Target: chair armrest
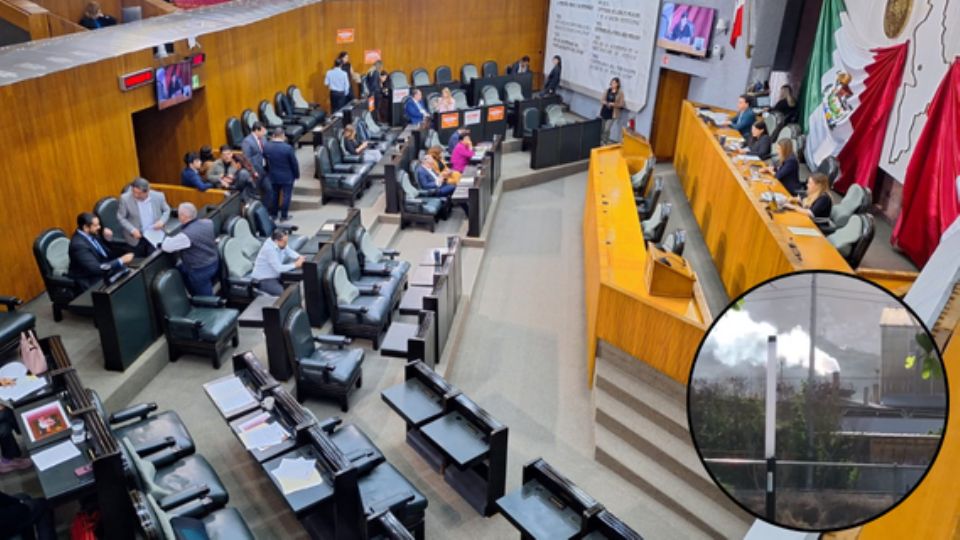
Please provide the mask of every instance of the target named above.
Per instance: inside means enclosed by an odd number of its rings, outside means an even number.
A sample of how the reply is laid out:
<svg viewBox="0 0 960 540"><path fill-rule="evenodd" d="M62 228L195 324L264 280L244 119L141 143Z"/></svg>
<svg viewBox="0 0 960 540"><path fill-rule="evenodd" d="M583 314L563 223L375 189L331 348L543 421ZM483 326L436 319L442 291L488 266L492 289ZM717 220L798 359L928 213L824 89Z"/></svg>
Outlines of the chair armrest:
<svg viewBox="0 0 960 540"><path fill-rule="evenodd" d="M332 434L335 428L341 424L342 424L342 419L338 416L333 416L326 419L319 423L318 427L322 430L328 434Z"/></svg>
<svg viewBox="0 0 960 540"><path fill-rule="evenodd" d="M296 225L286 224L277 224L276 227L277 229L288 232L289 233L295 231L296 231L300 228Z"/></svg>
<svg viewBox="0 0 960 540"><path fill-rule="evenodd" d="M358 290L361 295L371 296L379 294L380 288L377 284L369 286L357 286Z"/></svg>
<svg viewBox="0 0 960 540"><path fill-rule="evenodd" d="M134 449L139 456L143 457L176 445L176 440L172 437L168 436L158 441L156 441L139 446Z"/></svg>
<svg viewBox="0 0 960 540"><path fill-rule="evenodd" d="M190 485L178 492L162 498L158 502L159 506L165 511L175 507L180 506L188 502L206 497L210 493L210 488L204 484Z"/></svg>
<svg viewBox="0 0 960 540"><path fill-rule="evenodd" d="M836 231L836 225L832 222L830 218L816 218L816 217L812 219L819 229L825 234L829 234Z"/></svg>
<svg viewBox="0 0 960 540"><path fill-rule="evenodd" d="M362 272L363 275L372 276L386 277L391 276L391 268L383 268L381 269L364 269Z"/></svg>
<svg viewBox="0 0 960 540"><path fill-rule="evenodd" d="M344 336L334 335L326 335L322 336L314 336L314 341L327 345L334 345L342 348L346 345L348 345L353 341L349 338Z"/></svg>
<svg viewBox="0 0 960 540"><path fill-rule="evenodd" d="M342 155L343 163L356 164L361 163L362 158L359 156L347 154Z"/></svg>
<svg viewBox="0 0 960 540"><path fill-rule="evenodd" d="M408 490L405 490L391 497L376 502L368 506L369 513L376 513L385 510L389 510L398 509L403 507L414 499L416 495Z"/></svg>
<svg viewBox="0 0 960 540"><path fill-rule="evenodd" d="M157 410L158 406L154 401L149 403L143 403L135 405L114 413L109 416L109 424L113 425L125 422L130 419L137 418L141 420L145 419L150 413Z"/></svg>
<svg viewBox="0 0 960 540"><path fill-rule="evenodd" d="M224 307L226 304L226 300L217 296L195 296L191 298L191 302L194 306L201 307L211 307L209 308Z"/></svg>
<svg viewBox="0 0 960 540"><path fill-rule="evenodd" d="M398 250L392 249L382 249L381 251L382 255L383 255L391 259L393 259L398 256L399 256L400 252Z"/></svg>
<svg viewBox="0 0 960 540"><path fill-rule="evenodd" d="M195 499L182 506L176 508L168 514L173 517L179 517L177 516L200 518L210 513L214 507L213 501L208 496L201 499Z"/></svg>
<svg viewBox="0 0 960 540"><path fill-rule="evenodd" d="M418 196L421 197L431 197L436 196L437 192L437 190L426 190L420 189L422 190L418 190Z"/></svg>
<svg viewBox="0 0 960 540"><path fill-rule="evenodd" d="M190 338L195 340L199 338L199 330L203 325L202 321L188 319L181 317L175 317L167 316L166 318L170 332L174 334L188 335Z"/></svg>
<svg viewBox="0 0 960 540"><path fill-rule="evenodd" d="M0 305L5 305L10 313L11 312L15 311L16 307L22 305L23 302L19 298L11 296L0 296Z"/></svg>
<svg viewBox="0 0 960 540"><path fill-rule="evenodd" d="M151 463L156 467L163 467L172 464L180 459L177 453L177 449L172 447L168 447L160 451L152 454L150 454L142 457Z"/></svg>
<svg viewBox="0 0 960 540"><path fill-rule="evenodd" d="M338 305L338 310L339 310L345 313L361 314L365 314L368 310L368 308L364 306L357 306L342 304Z"/></svg>
<svg viewBox="0 0 960 540"><path fill-rule="evenodd" d="M73 279L61 276L47 276L46 279L52 285L69 289L74 289L72 288L77 287L77 283Z"/></svg>

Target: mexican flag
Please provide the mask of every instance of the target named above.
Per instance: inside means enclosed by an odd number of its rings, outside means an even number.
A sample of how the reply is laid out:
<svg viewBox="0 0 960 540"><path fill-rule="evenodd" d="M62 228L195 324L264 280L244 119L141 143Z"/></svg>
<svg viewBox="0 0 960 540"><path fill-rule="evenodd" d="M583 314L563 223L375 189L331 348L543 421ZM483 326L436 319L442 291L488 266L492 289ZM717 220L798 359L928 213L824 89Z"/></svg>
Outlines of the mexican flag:
<svg viewBox="0 0 960 540"><path fill-rule="evenodd" d="M803 86L801 101L801 116L806 137L805 154L807 165L813 170L826 158L837 154L854 131L849 121L859 104L859 97L865 86L866 68L873 60L871 53L857 38L850 23L844 0L824 0L813 48Z"/></svg>

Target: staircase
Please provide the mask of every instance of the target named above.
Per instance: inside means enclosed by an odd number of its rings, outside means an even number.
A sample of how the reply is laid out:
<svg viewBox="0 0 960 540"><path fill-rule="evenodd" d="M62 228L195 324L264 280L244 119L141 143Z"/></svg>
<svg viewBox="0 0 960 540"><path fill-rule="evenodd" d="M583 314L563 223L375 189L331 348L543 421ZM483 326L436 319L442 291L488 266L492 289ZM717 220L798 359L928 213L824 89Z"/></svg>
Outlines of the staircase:
<svg viewBox="0 0 960 540"><path fill-rule="evenodd" d="M598 345L594 395L595 399L595 459L641 489L664 506L670 512L712 538L742 538L754 519L727 497L713 482L700 460L687 430L686 398L684 386L612 346L601 341Z"/></svg>

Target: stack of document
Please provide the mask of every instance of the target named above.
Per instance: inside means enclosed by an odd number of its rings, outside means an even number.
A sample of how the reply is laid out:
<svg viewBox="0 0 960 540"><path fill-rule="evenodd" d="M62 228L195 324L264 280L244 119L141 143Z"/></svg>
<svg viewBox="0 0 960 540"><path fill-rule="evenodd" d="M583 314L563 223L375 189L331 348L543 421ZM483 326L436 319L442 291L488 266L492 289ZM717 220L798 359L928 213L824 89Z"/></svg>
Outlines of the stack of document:
<svg viewBox="0 0 960 540"><path fill-rule="evenodd" d="M204 387L209 396L224 416L230 416L245 409L256 405L257 401L253 395L240 379L235 376L233 376L205 384Z"/></svg>
<svg viewBox="0 0 960 540"><path fill-rule="evenodd" d="M9 406L30 394L46 386L47 383L46 379L36 377L28 374L28 370L24 364L20 362L11 362L0 368L0 379L12 379L15 383L10 386L0 386L0 403Z"/></svg>
<svg viewBox="0 0 960 540"><path fill-rule="evenodd" d="M474 185L475 181L475 177L471 176L463 176L459 181L457 185L459 186L470 187Z"/></svg>
<svg viewBox="0 0 960 540"><path fill-rule="evenodd" d="M730 120L730 115L720 112L715 112L708 109L699 109L698 112L701 116L706 118L710 120L716 124L722 124Z"/></svg>
<svg viewBox="0 0 960 540"><path fill-rule="evenodd" d="M268 413L263 413L239 426L239 436L245 447L249 450L256 449L261 451L280 444L289 437L289 433L281 426L277 422L271 421L272 419Z"/></svg>
<svg viewBox="0 0 960 540"><path fill-rule="evenodd" d="M316 460L299 457L294 459L284 458L278 467L271 472L271 474L279 484L283 494L288 495L295 492L311 488L323 484L323 479L316 467Z"/></svg>

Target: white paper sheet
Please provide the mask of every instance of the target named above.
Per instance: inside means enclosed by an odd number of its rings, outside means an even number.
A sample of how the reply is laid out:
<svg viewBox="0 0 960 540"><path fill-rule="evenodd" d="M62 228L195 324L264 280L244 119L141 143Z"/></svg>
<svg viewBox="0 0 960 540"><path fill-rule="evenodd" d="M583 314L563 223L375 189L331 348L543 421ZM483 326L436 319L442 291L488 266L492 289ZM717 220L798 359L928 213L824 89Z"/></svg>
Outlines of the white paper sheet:
<svg viewBox="0 0 960 540"><path fill-rule="evenodd" d="M320 485L323 483L323 479L316 467L316 460L302 458L290 459L281 459L281 464L271 473L281 486L281 490L285 495L288 494Z"/></svg>
<svg viewBox="0 0 960 540"><path fill-rule="evenodd" d="M792 234L799 236L814 237L818 237L823 235L820 230L815 228L790 226L788 229Z"/></svg>
<svg viewBox="0 0 960 540"><path fill-rule="evenodd" d="M261 423L249 430L240 433L240 438L247 449L265 449L279 444L289 437L289 434L280 426L274 421L269 423Z"/></svg>
<svg viewBox="0 0 960 540"><path fill-rule="evenodd" d="M224 415L228 415L243 408L256 404L256 400L250 391L238 378L234 376L224 380L208 383L204 385L206 391L217 407Z"/></svg>
<svg viewBox="0 0 960 540"><path fill-rule="evenodd" d="M142 232L143 236L153 245L156 246L164 239L166 235L163 229L153 229L152 226L145 228Z"/></svg>
<svg viewBox="0 0 960 540"><path fill-rule="evenodd" d="M29 375L28 375L26 366L19 362L11 362L0 368L0 378L6 378L15 380L15 384L11 386L4 386L0 387L0 402L8 404L14 402L47 385L47 380Z"/></svg>
<svg viewBox="0 0 960 540"><path fill-rule="evenodd" d="M70 440L66 441L31 455L31 458L38 471L43 471L80 455L79 449Z"/></svg>

